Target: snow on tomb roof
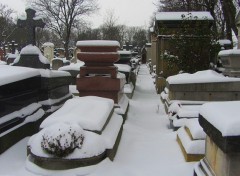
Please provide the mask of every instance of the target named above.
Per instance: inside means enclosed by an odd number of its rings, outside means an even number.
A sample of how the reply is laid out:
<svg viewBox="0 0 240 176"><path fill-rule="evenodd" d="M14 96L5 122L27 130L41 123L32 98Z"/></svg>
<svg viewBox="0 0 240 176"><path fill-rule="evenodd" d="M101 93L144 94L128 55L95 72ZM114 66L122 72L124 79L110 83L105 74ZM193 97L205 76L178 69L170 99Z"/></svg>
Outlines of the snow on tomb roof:
<svg viewBox="0 0 240 176"><path fill-rule="evenodd" d="M227 50L223 50L218 53L218 56L222 56L235 55L240 55L240 49L231 49Z"/></svg>
<svg viewBox="0 0 240 176"><path fill-rule="evenodd" d="M229 102L215 102L207 103L202 106L200 110L200 114L210 123L221 132L223 137L226 136L239 136L240 134L240 120L239 116L240 112L239 109L240 105L240 101L233 101Z"/></svg>
<svg viewBox="0 0 240 176"><path fill-rule="evenodd" d="M167 78L167 82L170 84L185 84L198 83L202 83L219 82L227 82L240 81L240 78L229 77L225 77L225 76L216 72L212 70L203 70L205 71L200 71L193 74L185 73L179 74L172 76L171 76Z"/></svg>
<svg viewBox="0 0 240 176"><path fill-rule="evenodd" d="M112 99L103 98L101 97L87 96L85 97L77 97L73 99L68 100L61 108L52 114L47 118L43 121L40 127L43 128L47 127L53 124L61 122L68 123L78 123L83 129L93 131L101 131L114 106L114 103Z"/></svg>
<svg viewBox="0 0 240 176"><path fill-rule="evenodd" d="M76 45L79 46L116 46L120 47L120 43L118 41L108 40L85 40L83 41L78 41Z"/></svg>
<svg viewBox="0 0 240 176"><path fill-rule="evenodd" d="M5 65L0 65L0 86L3 85L7 84L21 80L36 76L40 76L40 72L36 69L24 67L13 66Z"/></svg>
<svg viewBox="0 0 240 176"><path fill-rule="evenodd" d="M209 12L205 11L200 11L196 12L194 11L192 12L158 12L156 15L156 20L159 21L172 21L183 20L182 15L186 16L184 17L189 17L189 13L190 14L193 16L193 20L213 20L213 18ZM197 17L196 19L194 18Z"/></svg>

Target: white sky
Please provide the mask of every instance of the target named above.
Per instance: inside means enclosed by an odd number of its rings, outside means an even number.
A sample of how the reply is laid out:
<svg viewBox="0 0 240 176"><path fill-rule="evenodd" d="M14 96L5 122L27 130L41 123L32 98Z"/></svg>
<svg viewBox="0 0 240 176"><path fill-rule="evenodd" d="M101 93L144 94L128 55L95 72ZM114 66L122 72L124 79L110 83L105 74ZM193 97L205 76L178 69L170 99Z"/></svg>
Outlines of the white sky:
<svg viewBox="0 0 240 176"><path fill-rule="evenodd" d="M118 19L117 23L120 24L124 24L128 26L139 26L148 27L149 25L150 18L155 10L156 10L156 8L153 3L157 1L155 0L98 0L99 5L100 9L98 13L96 15L92 15L88 20L92 22L94 28L95 27L99 27L99 25L103 23L104 18L106 17L107 11L111 10L114 12L114 16ZM8 6L16 11L17 11L18 15L24 14L26 4L26 0L0 0L0 3L8 5Z"/></svg>

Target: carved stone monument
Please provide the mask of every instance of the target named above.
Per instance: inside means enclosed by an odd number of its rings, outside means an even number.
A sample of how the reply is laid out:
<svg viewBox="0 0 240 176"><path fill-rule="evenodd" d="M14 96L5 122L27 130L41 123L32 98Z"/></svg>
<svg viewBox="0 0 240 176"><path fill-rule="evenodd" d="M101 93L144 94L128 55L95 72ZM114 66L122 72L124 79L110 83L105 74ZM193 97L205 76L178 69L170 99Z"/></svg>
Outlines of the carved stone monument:
<svg viewBox="0 0 240 176"><path fill-rule="evenodd" d="M27 44L37 45L36 44L36 37L35 28L38 27L44 28L45 24L42 19L38 19L35 16L36 11L34 9L28 8L24 11L26 11L27 17L26 19L18 19L17 23L18 27L27 29L26 30L27 35L28 33Z"/></svg>
<svg viewBox="0 0 240 176"><path fill-rule="evenodd" d="M43 44L44 55L49 61L51 64L53 57L54 59L54 44L50 42L47 42Z"/></svg>
<svg viewBox="0 0 240 176"><path fill-rule="evenodd" d="M119 77L117 71L117 67L114 66L113 63L119 60L119 55L117 51L120 46L117 41L102 41L98 40L96 41L81 41L77 42L77 46L82 51L78 55L78 59L85 62L85 66L80 68L80 77L77 81L77 88L80 92L80 96L86 96L91 95L103 97L113 99L115 103L119 103L118 102L122 96L123 87L125 83L125 77L123 78Z"/></svg>

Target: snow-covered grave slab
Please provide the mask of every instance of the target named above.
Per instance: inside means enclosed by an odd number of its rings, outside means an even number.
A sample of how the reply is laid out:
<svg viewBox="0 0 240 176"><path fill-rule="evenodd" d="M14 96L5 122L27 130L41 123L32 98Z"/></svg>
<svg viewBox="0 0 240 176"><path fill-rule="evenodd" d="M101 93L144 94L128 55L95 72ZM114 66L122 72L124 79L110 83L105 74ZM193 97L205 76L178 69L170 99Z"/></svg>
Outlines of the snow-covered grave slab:
<svg viewBox="0 0 240 176"><path fill-rule="evenodd" d="M200 71L193 74L184 73L168 77L167 80L167 87L169 90L169 101L175 100L186 101L225 101L240 100L240 78L227 77L212 70L206 70L204 71Z"/></svg>
<svg viewBox="0 0 240 176"><path fill-rule="evenodd" d="M187 123L177 131L177 140L184 156L186 161L190 162L193 161L198 161L204 157L205 151L205 141L206 135L202 128L199 124L198 119L189 119L185 122Z"/></svg>
<svg viewBox="0 0 240 176"><path fill-rule="evenodd" d="M230 102L215 102L207 103L203 105L200 111L199 123L207 134L206 143L206 147L205 158L198 163L195 167L194 171L196 176L200 176L202 172L205 173L211 172L213 176L214 175L225 176L229 176L238 175L240 172L240 147L239 149L240 141L240 134L239 125L240 127L239 111L240 101L234 101Z"/></svg>
<svg viewBox="0 0 240 176"><path fill-rule="evenodd" d="M39 166L47 169L58 170L67 169L91 165L98 163L108 156L113 161L121 137L123 120L122 116L118 115L113 111L114 105L113 100L99 97L88 96L86 97L78 97L67 101L64 106L44 120L40 126L41 131L30 138L28 145L28 149L30 154L28 159L32 162ZM51 148L49 141L51 140L57 142L53 139L59 140L58 145L61 149Z"/></svg>
<svg viewBox="0 0 240 176"><path fill-rule="evenodd" d="M0 59L0 65L7 65L7 63L5 61L1 61Z"/></svg>
<svg viewBox="0 0 240 176"><path fill-rule="evenodd" d="M182 103L177 101L173 103L172 103L168 110L168 114L170 121L170 126L175 130L176 130L181 127L185 125L189 118L190 119L197 118L199 117L199 113L201 106L202 105L188 105L180 104Z"/></svg>

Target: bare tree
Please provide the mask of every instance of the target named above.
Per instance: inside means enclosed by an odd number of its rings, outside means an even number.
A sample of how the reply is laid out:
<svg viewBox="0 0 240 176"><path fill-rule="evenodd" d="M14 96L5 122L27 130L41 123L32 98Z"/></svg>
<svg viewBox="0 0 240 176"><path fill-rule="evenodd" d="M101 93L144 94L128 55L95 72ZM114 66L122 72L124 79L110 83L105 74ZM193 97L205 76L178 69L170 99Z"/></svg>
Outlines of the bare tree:
<svg viewBox="0 0 240 176"><path fill-rule="evenodd" d="M73 28L77 26L78 23L80 23L85 15L89 15L94 12L98 9L98 4L97 6L96 0L30 0L30 3L31 1L33 6L42 16L43 14L46 18L47 26L57 34L61 38L62 38L64 44L65 52L66 57L68 58L68 49L71 36L71 32Z"/></svg>

